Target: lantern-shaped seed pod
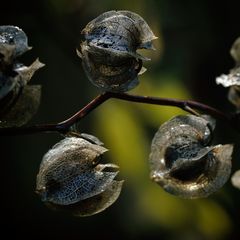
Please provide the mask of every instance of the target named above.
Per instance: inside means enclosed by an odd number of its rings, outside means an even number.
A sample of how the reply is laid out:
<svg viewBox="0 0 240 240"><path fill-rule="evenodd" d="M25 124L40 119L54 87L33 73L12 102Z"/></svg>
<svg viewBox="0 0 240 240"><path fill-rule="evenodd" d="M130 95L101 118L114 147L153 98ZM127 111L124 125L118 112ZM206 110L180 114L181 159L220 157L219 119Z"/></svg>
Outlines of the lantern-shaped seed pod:
<svg viewBox="0 0 240 240"><path fill-rule="evenodd" d="M120 92L127 91L135 87L138 83L137 76L145 71L142 67L142 60L149 60L137 53L137 49L145 48L146 49L154 49L152 45L152 40L157 39L143 18L136 14L128 11L110 11L105 13L104 13L86 25L82 32L86 40L85 42L81 43L81 48L78 54L82 59L83 68L91 82L102 90Z"/></svg>
<svg viewBox="0 0 240 240"><path fill-rule="evenodd" d="M213 125L207 118L198 117L193 115L186 116L177 116L162 125L154 136L151 148L150 161L151 179L163 187L164 190L172 194L185 198L197 198L206 197L221 188L228 179L231 171L231 156L233 149L232 145L226 145L208 146L211 136Z"/></svg>
<svg viewBox="0 0 240 240"><path fill-rule="evenodd" d="M240 65L240 37L238 37L234 42L230 50L230 53L232 57L238 65L239 63Z"/></svg>
<svg viewBox="0 0 240 240"><path fill-rule="evenodd" d="M0 66L12 64L12 61L17 57L21 55L32 48L28 46L28 40L26 34L19 28L15 26L5 25L7 26L0 26L0 50L1 58L0 62L1 62Z"/></svg>
<svg viewBox="0 0 240 240"><path fill-rule="evenodd" d="M13 127L21 126L27 123L37 111L38 108L40 103L41 93L41 86L39 85L27 85L21 89L20 94L13 96L10 97L11 100L5 106L4 103L0 102L1 113L0 114L0 128ZM2 104L4 106L1 108ZM14 91L11 93L14 94Z"/></svg>
<svg viewBox="0 0 240 240"><path fill-rule="evenodd" d="M32 77L36 70L44 66L37 58L30 66L25 66L17 61L16 58L31 48L28 45L27 35L20 29L14 26L0 26L0 99L0 127L14 127L23 125L30 120L38 108L40 101L41 90L40 86L26 86Z"/></svg>
<svg viewBox="0 0 240 240"><path fill-rule="evenodd" d="M31 48L28 45L28 40L26 34L19 28L15 26L6 26L0 26L0 56L1 54L0 63L0 100L4 97L12 90L13 90L15 86L18 90L19 85L23 86L29 81L31 77L21 76L22 71L25 66L24 72L31 70L33 76L33 66L27 67L20 63L16 63L15 59ZM36 70L41 67L38 60L38 64L34 63L35 69ZM35 67L38 65L38 68Z"/></svg>
<svg viewBox="0 0 240 240"><path fill-rule="evenodd" d="M107 151L107 149L96 144L91 143L85 139L73 137L68 137L56 144L56 145L44 155L37 178L36 191L45 203L52 208L68 211L77 216L87 216L95 214L104 210L116 201L120 193L123 181L114 180L118 173L117 171L118 167L113 164L99 164L102 155Z"/></svg>
<svg viewBox="0 0 240 240"><path fill-rule="evenodd" d="M240 37L236 39L231 48L230 53L232 57L235 61L236 65L233 69L230 70L229 74L223 74L220 76L216 78L216 83L219 84L223 85L225 87L230 87L229 89L228 98L231 103L235 105L238 110L240 110Z"/></svg>

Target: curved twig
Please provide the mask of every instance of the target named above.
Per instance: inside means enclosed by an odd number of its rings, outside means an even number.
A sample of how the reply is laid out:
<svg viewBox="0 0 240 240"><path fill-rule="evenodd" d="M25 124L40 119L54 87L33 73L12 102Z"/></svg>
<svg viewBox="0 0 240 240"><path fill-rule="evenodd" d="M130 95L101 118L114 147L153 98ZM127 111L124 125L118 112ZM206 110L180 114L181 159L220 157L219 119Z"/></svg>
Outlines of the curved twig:
<svg viewBox="0 0 240 240"><path fill-rule="evenodd" d="M188 100L183 100L170 98L166 98L145 96L134 95L123 93L104 92L95 98L76 113L69 118L61 122L54 124L45 124L30 126L18 127L4 128L0 129L0 136L5 136L22 135L39 133L44 132L56 132L64 134L68 132L71 126L78 122L96 108L107 100L112 98L119 99L131 102L159 105L170 106L174 106L182 109L187 112L192 113L192 109L198 110L213 116L214 117L222 120L234 125L234 119L229 115L217 109L199 102Z"/></svg>

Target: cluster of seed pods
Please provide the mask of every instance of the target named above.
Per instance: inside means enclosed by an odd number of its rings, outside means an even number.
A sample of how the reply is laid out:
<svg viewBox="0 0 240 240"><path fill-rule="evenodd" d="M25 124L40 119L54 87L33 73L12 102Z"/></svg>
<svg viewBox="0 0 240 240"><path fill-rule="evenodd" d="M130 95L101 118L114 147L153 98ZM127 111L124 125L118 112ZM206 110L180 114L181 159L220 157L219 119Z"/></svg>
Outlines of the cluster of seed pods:
<svg viewBox="0 0 240 240"><path fill-rule="evenodd" d="M229 178L231 171L231 157L233 150L233 145L229 144L211 146L212 133L215 127L215 121L209 116L203 115L199 116L188 115L175 117L160 126L152 141L151 151L149 159L151 179L160 185L167 192L183 198L199 198L206 197L220 189ZM104 153L108 151L96 137L86 134L78 134L74 136L70 134L50 149L43 157L37 177L36 190L45 204L53 209L67 211L77 216L89 216L103 211L115 202L119 196L123 185L123 181L116 180L118 173L118 166L114 164L102 164L101 160ZM82 33L85 39L80 45L80 50L76 52L81 57L83 67L89 80L102 91L123 92L133 89L138 83L138 75L144 72L143 61L149 60L137 52L138 49L154 49L152 42L156 37L144 19L137 14L129 11L110 11L102 14L87 24ZM40 101L41 87L28 84L35 71L44 66L38 59L27 67L17 61L18 57L30 49L26 34L16 26L0 26L0 127L20 126L26 123L36 111ZM240 37L232 45L231 54L237 65L230 71L229 75L221 75L216 82L230 88L229 95L230 100L240 110ZM239 188L239 171L231 178L234 185Z"/></svg>

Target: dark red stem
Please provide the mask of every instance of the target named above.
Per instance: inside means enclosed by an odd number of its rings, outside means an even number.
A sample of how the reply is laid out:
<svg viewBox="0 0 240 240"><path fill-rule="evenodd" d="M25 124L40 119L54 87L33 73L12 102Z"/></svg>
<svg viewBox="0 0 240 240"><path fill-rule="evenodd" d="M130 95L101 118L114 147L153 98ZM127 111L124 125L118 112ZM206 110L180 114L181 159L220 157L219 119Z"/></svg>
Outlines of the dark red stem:
<svg viewBox="0 0 240 240"><path fill-rule="evenodd" d="M30 126L20 127L4 128L0 129L0 136L7 136L18 135L33 134L43 132L56 132L64 134L68 132L71 126L78 122L96 108L100 105L106 101L111 98L119 99L131 102L144 103L149 104L170 106L174 106L182 109L188 112L192 113L194 109L213 116L214 117L230 123L234 123L232 117L226 114L219 110L207 105L194 101L188 100L184 100L168 98L153 97L147 96L132 95L123 93L118 93L106 92L99 95L90 102L80 110L69 118L61 122L54 124L46 124Z"/></svg>

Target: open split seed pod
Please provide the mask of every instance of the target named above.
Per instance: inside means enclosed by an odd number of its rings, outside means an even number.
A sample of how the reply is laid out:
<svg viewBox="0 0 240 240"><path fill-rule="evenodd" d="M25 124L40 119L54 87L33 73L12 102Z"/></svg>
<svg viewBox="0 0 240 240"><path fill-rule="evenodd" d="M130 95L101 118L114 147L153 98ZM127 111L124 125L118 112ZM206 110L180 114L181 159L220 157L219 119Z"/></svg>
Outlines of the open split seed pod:
<svg viewBox="0 0 240 240"><path fill-rule="evenodd" d="M36 191L41 197L42 201L46 203L50 207L54 209L63 210L67 211L77 216L89 216L101 212L114 203L119 196L122 187L123 181L114 180L118 173L118 166L111 164L100 164L101 156L108 150L102 146L91 143L85 139L73 137L67 137L55 145L44 155L37 178Z"/></svg>

